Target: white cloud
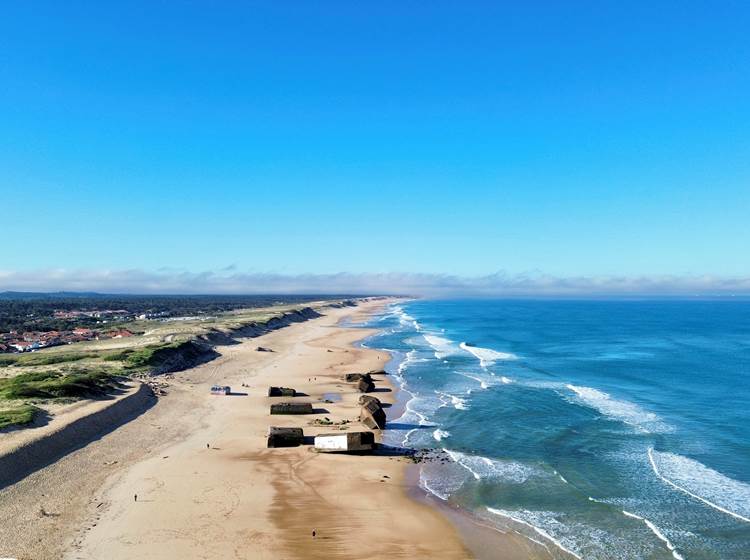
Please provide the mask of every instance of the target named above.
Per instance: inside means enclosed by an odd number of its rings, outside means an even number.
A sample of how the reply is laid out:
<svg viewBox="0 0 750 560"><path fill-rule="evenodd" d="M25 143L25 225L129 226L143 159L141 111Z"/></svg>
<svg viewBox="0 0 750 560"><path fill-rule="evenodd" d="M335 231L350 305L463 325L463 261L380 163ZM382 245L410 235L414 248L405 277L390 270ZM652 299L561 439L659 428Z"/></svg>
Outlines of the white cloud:
<svg viewBox="0 0 750 560"><path fill-rule="evenodd" d="M229 267L219 272L194 272L170 270L146 271L136 269L118 270L91 270L49 269L30 271L0 271L0 290L27 291L93 291L105 293L228 294L276 293L281 294L301 293L314 294L334 293L361 294L404 294L426 296L564 296L651 295L750 295L750 277L682 276L600 276L558 277L541 273L511 274L503 272L477 277L466 277L443 274L405 273L352 273L287 275L272 273L243 273Z"/></svg>

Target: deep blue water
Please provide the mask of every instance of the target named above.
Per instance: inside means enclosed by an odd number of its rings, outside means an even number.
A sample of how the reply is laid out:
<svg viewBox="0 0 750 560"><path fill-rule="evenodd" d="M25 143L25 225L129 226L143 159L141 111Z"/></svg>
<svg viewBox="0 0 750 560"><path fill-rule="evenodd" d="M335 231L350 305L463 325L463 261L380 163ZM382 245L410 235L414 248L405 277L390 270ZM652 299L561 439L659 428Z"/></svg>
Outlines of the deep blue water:
<svg viewBox="0 0 750 560"><path fill-rule="evenodd" d="M750 559L750 301L439 301L421 300L394 305L373 323L383 330L365 344L393 351L392 371L403 385L408 402L403 417L392 420L387 442L414 447L445 449L452 461L422 467L421 486L439 498L473 511L494 525L520 531L562 558L564 550L584 559Z"/></svg>

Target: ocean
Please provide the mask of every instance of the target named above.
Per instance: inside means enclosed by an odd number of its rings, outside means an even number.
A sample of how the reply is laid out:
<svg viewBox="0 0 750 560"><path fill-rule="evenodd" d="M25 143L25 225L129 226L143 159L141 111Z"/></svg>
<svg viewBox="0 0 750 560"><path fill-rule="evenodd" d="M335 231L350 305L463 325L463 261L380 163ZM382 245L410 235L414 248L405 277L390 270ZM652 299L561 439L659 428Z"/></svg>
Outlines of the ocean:
<svg viewBox="0 0 750 560"><path fill-rule="evenodd" d="M401 387L402 417L390 418L385 440L389 445L441 450L449 460L421 464L420 486L435 497L471 512L488 524L517 531L560 558L603 559L750 559L750 301L698 300L557 301L541 300L417 300L392 305L368 324L380 330L362 344L390 351L393 357L387 368Z"/></svg>

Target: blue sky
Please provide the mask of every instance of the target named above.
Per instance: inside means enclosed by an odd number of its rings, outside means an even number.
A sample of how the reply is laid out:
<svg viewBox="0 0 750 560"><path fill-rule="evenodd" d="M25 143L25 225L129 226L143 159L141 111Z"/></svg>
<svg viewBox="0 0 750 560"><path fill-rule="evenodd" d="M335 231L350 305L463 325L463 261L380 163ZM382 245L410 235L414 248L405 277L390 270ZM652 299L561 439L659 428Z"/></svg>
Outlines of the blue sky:
<svg viewBox="0 0 750 560"><path fill-rule="evenodd" d="M497 272L550 274L556 277L750 276L750 5L742 2L570 2L344 2L65 2L4 2L0 22L0 231L4 240L0 272L16 274L53 269L273 273L285 275L348 273L424 273L479 277Z"/></svg>

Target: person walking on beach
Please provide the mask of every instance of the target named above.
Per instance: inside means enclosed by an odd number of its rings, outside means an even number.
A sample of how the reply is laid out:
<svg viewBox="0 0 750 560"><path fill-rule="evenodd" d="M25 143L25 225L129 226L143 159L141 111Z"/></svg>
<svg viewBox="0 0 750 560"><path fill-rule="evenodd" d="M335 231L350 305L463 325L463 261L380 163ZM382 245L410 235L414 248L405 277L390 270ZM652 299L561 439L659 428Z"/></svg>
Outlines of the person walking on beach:
<svg viewBox="0 0 750 560"><path fill-rule="evenodd" d="M206 445L207 450L208 449L210 449L210 445L208 442Z"/></svg>
<svg viewBox="0 0 750 560"><path fill-rule="evenodd" d="M137 494L134 494L134 502L137 502L137 496L138 498Z"/></svg>
<svg viewBox="0 0 750 560"><path fill-rule="evenodd" d="M312 536L314 539L316 535L316 531L314 528L312 532Z"/></svg>

